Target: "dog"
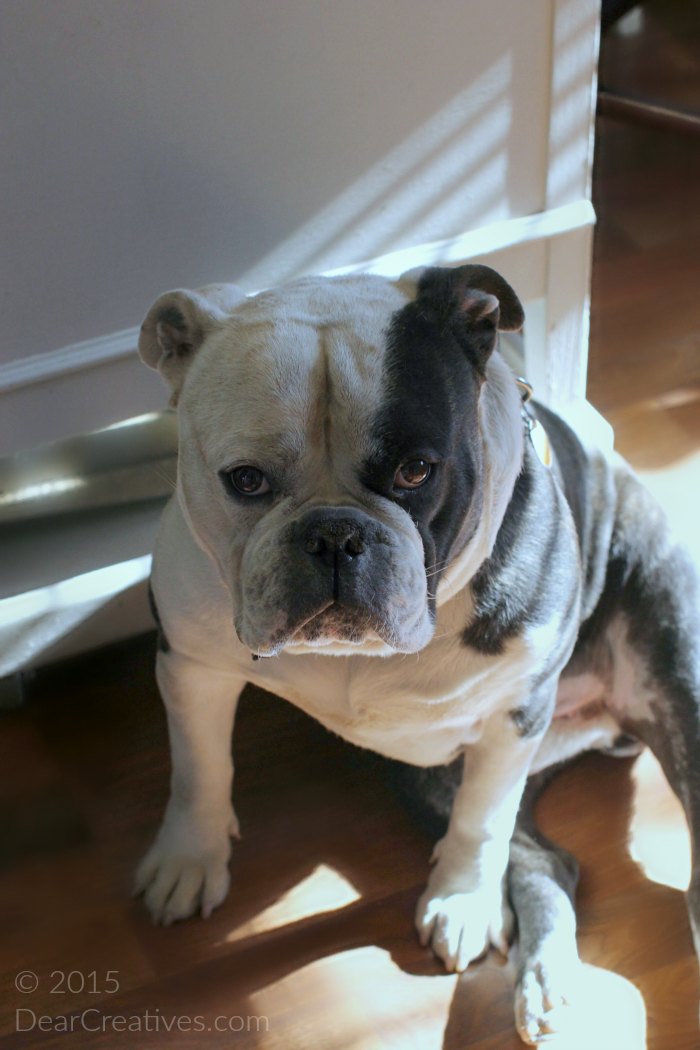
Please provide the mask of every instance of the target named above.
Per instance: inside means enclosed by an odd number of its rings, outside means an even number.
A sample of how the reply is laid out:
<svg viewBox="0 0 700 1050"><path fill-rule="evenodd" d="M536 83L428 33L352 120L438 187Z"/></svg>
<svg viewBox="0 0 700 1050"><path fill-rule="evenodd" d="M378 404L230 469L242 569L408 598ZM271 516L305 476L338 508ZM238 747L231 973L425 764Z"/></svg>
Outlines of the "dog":
<svg viewBox="0 0 700 1050"><path fill-rule="evenodd" d="M415 270L395 280L367 274L302 280L249 297L231 284L163 294L153 305L140 330L139 355L169 383L180 420L177 491L164 512L154 556L151 591L162 631L156 673L167 714L173 765L171 792L161 829L137 871L136 884L155 920L168 924L199 911L207 917L227 896L231 839L239 834L232 798L231 736L238 697L247 681L288 699L345 739L413 769L449 788L449 821L416 911L417 932L451 971L462 971L490 945L507 951L511 905L520 931L515 1011L520 1037L533 1044L553 1031L555 1008L574 994L580 965L575 938L573 859L535 833L530 811L538 776L584 750L650 746L685 808L695 852L687 904L696 947L700 952L700 621L696 572L669 535L663 516L623 461L587 449L563 421L542 406L524 411L520 387L498 351L498 332L521 329L524 309L505 278L484 265ZM531 437L533 410L548 437L552 462L540 460Z"/></svg>

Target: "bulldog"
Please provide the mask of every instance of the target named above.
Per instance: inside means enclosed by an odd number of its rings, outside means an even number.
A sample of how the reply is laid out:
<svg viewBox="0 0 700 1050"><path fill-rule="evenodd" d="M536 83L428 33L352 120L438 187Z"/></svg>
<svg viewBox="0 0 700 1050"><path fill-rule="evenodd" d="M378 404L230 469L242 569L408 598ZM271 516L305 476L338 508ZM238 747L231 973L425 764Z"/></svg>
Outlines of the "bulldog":
<svg viewBox="0 0 700 1050"><path fill-rule="evenodd" d="M561 420L541 406L535 410L552 446L548 465L536 453L518 384L498 352L498 332L521 328L522 305L505 279L485 265L413 271L394 281L369 275L306 279L250 297L229 284L166 293L155 302L142 325L139 354L168 381L179 416L179 468L176 492L164 513L154 556L152 590L162 630L156 675L166 708L172 755L171 793L161 828L137 871L136 884L155 920L165 924L216 908L228 893L231 838L239 835L232 797L231 737L238 697L247 681L282 696L352 743L379 753L442 783L449 797L449 821L416 911L417 932L451 971L462 971L490 945L507 951L512 907L519 929L515 1018L522 1039L534 1043L552 1032L560 1005L575 997L579 967L573 906L575 861L535 833L530 806L539 774L584 750L650 745L685 808L695 851L687 902L696 946L700 950L700 686L698 590L693 567L672 540L659 510L624 463L587 449Z"/></svg>

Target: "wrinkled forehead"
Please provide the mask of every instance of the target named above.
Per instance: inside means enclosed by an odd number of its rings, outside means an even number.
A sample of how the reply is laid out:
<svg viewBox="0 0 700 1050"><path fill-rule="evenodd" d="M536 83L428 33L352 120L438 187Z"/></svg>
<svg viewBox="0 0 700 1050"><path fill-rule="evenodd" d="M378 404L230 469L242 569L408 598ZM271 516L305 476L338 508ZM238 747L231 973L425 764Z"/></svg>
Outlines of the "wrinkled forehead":
<svg viewBox="0 0 700 1050"><path fill-rule="evenodd" d="M193 364L181 405L200 436L204 433L209 453L225 457L232 448L238 456L259 451L261 442L293 455L301 452L313 436L329 438L332 429L334 443L345 440L358 447L381 403L387 336L394 315L407 303L409 295L390 281L365 276L340 280L309 280L246 300L233 314L228 324L211 338Z"/></svg>

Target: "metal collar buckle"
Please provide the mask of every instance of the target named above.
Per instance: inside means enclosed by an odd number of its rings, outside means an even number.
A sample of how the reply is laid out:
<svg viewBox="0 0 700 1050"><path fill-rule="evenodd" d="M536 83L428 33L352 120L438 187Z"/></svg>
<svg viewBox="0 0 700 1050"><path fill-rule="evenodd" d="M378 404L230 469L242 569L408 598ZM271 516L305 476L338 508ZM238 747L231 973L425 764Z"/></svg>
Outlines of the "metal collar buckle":
<svg viewBox="0 0 700 1050"><path fill-rule="evenodd" d="M529 406L534 394L532 385L524 377L516 377L515 382L521 394L521 415L527 433L538 457L545 467L552 468L552 449L545 429Z"/></svg>
<svg viewBox="0 0 700 1050"><path fill-rule="evenodd" d="M516 376L515 381L521 395L521 415L529 434L538 424L538 420L528 406L534 395L534 388L524 377Z"/></svg>

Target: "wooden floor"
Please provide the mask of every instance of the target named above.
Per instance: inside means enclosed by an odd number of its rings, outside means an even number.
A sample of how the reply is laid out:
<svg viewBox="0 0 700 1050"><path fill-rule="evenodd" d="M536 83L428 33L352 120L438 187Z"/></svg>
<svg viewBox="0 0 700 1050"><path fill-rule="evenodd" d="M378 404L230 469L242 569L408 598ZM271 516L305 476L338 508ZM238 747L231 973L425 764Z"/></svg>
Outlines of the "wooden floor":
<svg viewBox="0 0 700 1050"><path fill-rule="evenodd" d="M154 640L150 637L39 673L29 686L28 704L0 722L0 816L0 1047L202 1048L236 1047L246 1050L506 1050L521 1046L512 1026L512 966L494 953L459 978L446 975L413 935L412 912L426 876L431 843L385 786L344 745L285 703L252 690L243 698L236 738L236 801L244 838L235 851L231 897L211 918L155 929L128 890L134 865L156 829L167 792L168 758L164 718L152 674ZM617 426L619 447L650 478L686 530L700 491L700 207L700 143L609 124L601 127L595 192L600 221L596 245L590 377L591 398ZM583 867L578 899L581 955L590 966L588 990L573 1033L551 1045L572 1050L688 1050L699 1047L697 971L680 886L688 873L687 837L677 810L648 758L621 761L588 755L562 774L545 795L538 811L543 830L575 852ZM677 27L698 4L648 4L663 45L653 52L657 67L664 54L694 77L696 104L700 82L691 26ZM607 40L602 75L647 78L649 55L635 39ZM85 1010L83 1026L73 1036L60 1028Z"/></svg>
<svg viewBox="0 0 700 1050"><path fill-rule="evenodd" d="M156 827L166 795L168 760L163 715L152 677L152 637L37 676L26 709L4 718L0 740L3 873L0 877L1 1047L77 1045L73 1036L56 1032L56 1018L89 1009L88 1025L117 1014L154 1026L174 1018L213 1027L221 1016L243 1032L150 1032L135 1039L112 1030L79 1035L84 1047L262 1047L276 1050L518 1048L512 1026L512 968L494 954L459 978L444 975L428 950L420 949L412 931L412 911L426 874L431 844L389 792L343 744L284 702L251 690L242 703L236 740L237 802L244 838L235 850L233 893L211 919L190 921L167 929L152 927L140 902L128 899L132 868ZM651 1048L685 1050L697 1046L696 971L681 893L647 880L625 845L634 801L633 762L588 756L560 777L542 801L541 826L577 853L583 867L579 898L581 954L588 962L621 973L642 991L650 1014ZM629 985L602 974L593 1018L596 1041L558 1043L611 1050L640 1045L641 1003ZM54 1033L11 1034L44 1014L53 1018ZM660 794L652 785L646 813L653 834ZM36 975L38 988L29 983L23 993L13 983L23 970ZM659 860L659 831L638 849ZM675 831L666 824L660 846L669 857ZM670 875L682 878L682 863L674 852Z"/></svg>

